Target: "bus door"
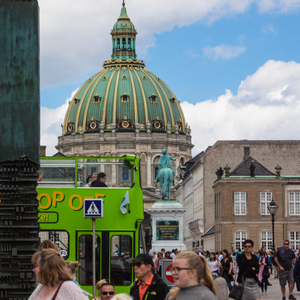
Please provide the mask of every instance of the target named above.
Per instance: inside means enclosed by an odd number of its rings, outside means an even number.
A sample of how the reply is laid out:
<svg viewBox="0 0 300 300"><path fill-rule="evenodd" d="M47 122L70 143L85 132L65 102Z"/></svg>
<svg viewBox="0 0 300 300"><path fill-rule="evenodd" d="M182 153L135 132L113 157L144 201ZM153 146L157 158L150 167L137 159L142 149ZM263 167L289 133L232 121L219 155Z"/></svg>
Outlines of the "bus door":
<svg viewBox="0 0 300 300"><path fill-rule="evenodd" d="M78 259L79 264L78 273L78 283L83 286L93 286L93 243L92 245L93 238L92 231L77 231L77 244L76 242L77 247L76 251ZM96 256L96 282L100 280L101 260L101 244L102 234L100 231L96 231L96 246L95 244L96 252L95 250Z"/></svg>
<svg viewBox="0 0 300 300"><path fill-rule="evenodd" d="M134 278L132 265L127 261L131 258L135 256L134 246L135 244L135 239L134 232L105 232L106 236L108 239L109 254L110 258L105 261L110 263L109 264L107 271L109 271L106 278L109 278L109 282L115 285L117 291L125 291L129 293L129 287L132 283ZM125 287L128 286L128 291ZM104 261L105 259L103 256Z"/></svg>

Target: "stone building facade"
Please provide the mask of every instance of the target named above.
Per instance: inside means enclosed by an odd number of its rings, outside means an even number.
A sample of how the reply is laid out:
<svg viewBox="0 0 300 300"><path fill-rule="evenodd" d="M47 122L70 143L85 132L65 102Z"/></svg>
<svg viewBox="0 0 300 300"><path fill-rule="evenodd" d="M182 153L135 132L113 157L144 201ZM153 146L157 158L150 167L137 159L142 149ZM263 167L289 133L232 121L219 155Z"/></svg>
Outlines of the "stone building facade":
<svg viewBox="0 0 300 300"><path fill-rule="evenodd" d="M299 224L300 208L300 175L296 176L280 175L280 168L277 168L277 174L272 173L253 158L250 157L245 160L231 173L227 173L216 180L214 184L215 224L215 250L218 251L225 249L235 252L239 249L243 249L243 241L251 238L254 242L254 251L258 251L264 245L268 251L273 249L272 227L271 216L267 207L273 198L278 208L275 217L274 229L275 235L275 247L282 246L284 239L290 239L292 249L300 247L300 228ZM254 170L252 175L249 173L252 166Z"/></svg>
<svg viewBox="0 0 300 300"><path fill-rule="evenodd" d="M203 224L203 230L203 234L210 232L208 236L197 235L201 238L197 240L195 235L188 230L184 238L184 243L188 240L199 241L200 247L209 250L215 250L215 246L212 242L212 238L211 231L215 224L215 216L214 193L213 185L217 177L216 172L221 166L222 170L227 164L232 169L236 167L240 162L251 155L253 157L267 168L270 172L275 172L275 167L278 165L282 166L281 175L300 175L300 141L296 140L291 140L269 141L263 140L259 141L255 140L239 140L235 141L217 141L213 146L202 152L186 163L185 172L182 176L182 180L176 186L176 196L189 211L188 205L192 205L191 209L194 211L194 215L186 220L190 227L197 225L197 231L202 229L198 224ZM185 182L188 177L193 177L193 203L185 202ZM196 247L192 248L188 247L190 249L196 249Z"/></svg>

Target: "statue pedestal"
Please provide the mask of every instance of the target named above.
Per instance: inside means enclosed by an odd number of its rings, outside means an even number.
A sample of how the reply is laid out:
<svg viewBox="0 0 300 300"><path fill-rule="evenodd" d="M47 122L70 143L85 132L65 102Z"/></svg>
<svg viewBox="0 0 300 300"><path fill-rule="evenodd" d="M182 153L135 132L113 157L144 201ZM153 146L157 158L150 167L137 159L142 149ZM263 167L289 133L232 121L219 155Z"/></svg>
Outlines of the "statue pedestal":
<svg viewBox="0 0 300 300"><path fill-rule="evenodd" d="M183 213L187 210L177 201L158 201L151 207L146 211L151 215L152 221L152 232L153 236L152 241L152 247L151 252L154 251L157 253L161 251L161 247L171 252L173 248L174 249L178 249L185 250L186 248L185 244L183 244Z"/></svg>

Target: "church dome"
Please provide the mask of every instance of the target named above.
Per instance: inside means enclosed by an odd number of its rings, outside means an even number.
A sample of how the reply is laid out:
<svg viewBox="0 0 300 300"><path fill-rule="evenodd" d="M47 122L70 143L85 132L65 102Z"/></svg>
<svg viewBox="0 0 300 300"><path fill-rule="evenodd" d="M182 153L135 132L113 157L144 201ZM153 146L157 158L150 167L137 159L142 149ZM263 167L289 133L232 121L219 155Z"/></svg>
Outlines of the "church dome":
<svg viewBox="0 0 300 300"><path fill-rule="evenodd" d="M137 32L133 24L128 17L124 2L120 16L111 31L112 39L112 52L111 59L104 62L101 70L90 78L81 86L69 104L63 125L63 136L80 133L113 132L120 132L137 131L178 133L184 135L188 134L183 113L179 101L171 90L162 79L146 69L144 61L136 59L135 45Z"/></svg>

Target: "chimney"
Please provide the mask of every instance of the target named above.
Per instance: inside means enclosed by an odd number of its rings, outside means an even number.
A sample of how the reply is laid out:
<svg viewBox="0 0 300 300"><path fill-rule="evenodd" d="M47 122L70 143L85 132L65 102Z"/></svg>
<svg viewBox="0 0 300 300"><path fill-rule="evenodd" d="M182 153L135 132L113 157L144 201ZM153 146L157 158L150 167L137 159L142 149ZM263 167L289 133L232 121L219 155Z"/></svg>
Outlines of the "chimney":
<svg viewBox="0 0 300 300"><path fill-rule="evenodd" d="M40 145L40 156L42 157L46 156L46 146L42 145Z"/></svg>
<svg viewBox="0 0 300 300"><path fill-rule="evenodd" d="M250 158L250 147L249 146L245 146L244 149L244 155L243 160L246 160L249 156Z"/></svg>

